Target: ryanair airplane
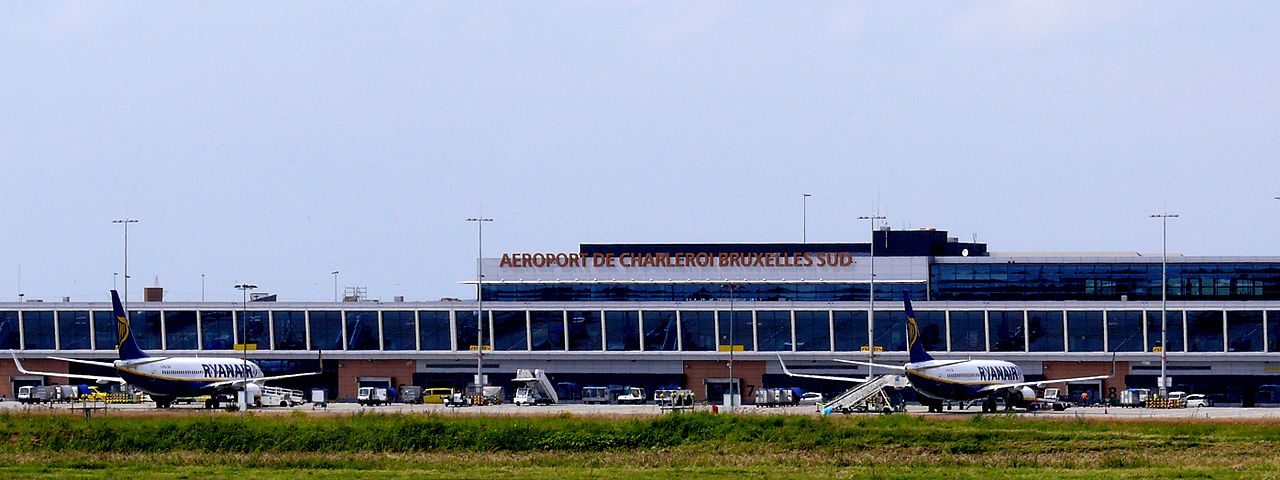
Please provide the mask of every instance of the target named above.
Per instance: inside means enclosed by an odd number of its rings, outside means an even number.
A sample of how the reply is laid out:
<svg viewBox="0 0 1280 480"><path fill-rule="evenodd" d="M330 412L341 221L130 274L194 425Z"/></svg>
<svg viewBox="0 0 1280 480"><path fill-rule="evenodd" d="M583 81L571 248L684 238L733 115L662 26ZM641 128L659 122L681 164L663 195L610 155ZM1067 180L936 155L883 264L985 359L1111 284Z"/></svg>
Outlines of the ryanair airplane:
<svg viewBox="0 0 1280 480"><path fill-rule="evenodd" d="M1049 384L1098 380L1109 378L1115 374L1080 377L1026 381L1020 368L1014 363L998 360L935 360L922 346L915 317L908 294L904 292L909 363L902 365L889 365L838 359L837 362L880 367L904 372L913 388L921 395L920 401L928 407L930 412L942 412L944 401L969 401L982 399L983 412L994 412L997 408L996 399L1005 398L1007 407L1023 405L1036 399L1035 392L1031 387L1041 387ZM845 377L799 374L791 373L783 363L783 371L790 376L862 383L869 379Z"/></svg>
<svg viewBox="0 0 1280 480"><path fill-rule="evenodd" d="M131 333L128 318L125 314L117 291L111 290L113 307L117 323L119 342L117 346L119 359L111 363L70 358L48 357L52 359L111 368L118 373L119 377L28 371L22 366L15 353L11 352L18 370L24 374L91 380L101 384L112 383L128 384L149 394L159 408L168 408L176 398L215 394L243 390L259 390L265 381L313 375L320 373L313 372L266 377L258 366L253 362L231 357L152 357L140 349Z"/></svg>

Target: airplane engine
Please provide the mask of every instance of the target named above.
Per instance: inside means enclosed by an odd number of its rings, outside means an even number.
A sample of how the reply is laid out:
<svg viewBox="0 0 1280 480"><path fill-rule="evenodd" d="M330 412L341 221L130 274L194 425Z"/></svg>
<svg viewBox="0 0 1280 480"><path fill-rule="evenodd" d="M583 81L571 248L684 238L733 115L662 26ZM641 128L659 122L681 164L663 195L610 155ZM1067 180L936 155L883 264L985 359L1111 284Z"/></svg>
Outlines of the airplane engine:
<svg viewBox="0 0 1280 480"><path fill-rule="evenodd" d="M248 383L245 387L246 392L247 391L249 399L256 399L261 397L262 393L262 386L252 383Z"/></svg>
<svg viewBox="0 0 1280 480"><path fill-rule="evenodd" d="M1034 401L1036 398L1036 393L1032 388L1024 386L1017 390L1017 394L1020 395L1022 401L1025 402Z"/></svg>

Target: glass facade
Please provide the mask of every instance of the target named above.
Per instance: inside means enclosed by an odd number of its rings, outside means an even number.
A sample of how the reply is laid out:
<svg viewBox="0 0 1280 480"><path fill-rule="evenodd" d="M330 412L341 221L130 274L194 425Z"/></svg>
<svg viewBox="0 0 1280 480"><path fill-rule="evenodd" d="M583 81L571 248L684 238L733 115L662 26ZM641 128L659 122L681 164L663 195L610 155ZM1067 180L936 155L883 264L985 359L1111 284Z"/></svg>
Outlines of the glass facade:
<svg viewBox="0 0 1280 480"><path fill-rule="evenodd" d="M129 311L130 323L130 329L139 348L145 350L162 348L162 335L161 312L157 311Z"/></svg>
<svg viewBox="0 0 1280 480"><path fill-rule="evenodd" d="M236 311L234 313L236 320L236 327L234 333L238 343L243 343L254 344L257 349L267 349L270 345L270 337L269 322L270 314L266 311ZM245 321L246 318L248 322L243 325L239 322ZM240 338L243 334L244 339Z"/></svg>
<svg viewBox="0 0 1280 480"><path fill-rule="evenodd" d="M1064 340L1065 336L1063 311L1027 311L1027 317L1029 350L1033 352L1059 352L1064 351Z"/></svg>
<svg viewBox="0 0 1280 480"><path fill-rule="evenodd" d="M791 351L791 318L790 311L756 311L757 346L759 351Z"/></svg>
<svg viewBox="0 0 1280 480"><path fill-rule="evenodd" d="M1223 312L1218 310L1210 311L1186 311L1186 329L1189 340L1187 347L1187 352L1220 352L1224 351L1223 322Z"/></svg>
<svg viewBox="0 0 1280 480"><path fill-rule="evenodd" d="M919 334L919 340L927 351L948 351L949 347L946 335L946 319L947 313L944 311L917 311L916 316L917 326Z"/></svg>
<svg viewBox="0 0 1280 480"><path fill-rule="evenodd" d="M1123 297L1132 300L1161 300L1161 265L1157 263L1023 263L1007 262L998 264L938 263L930 266L930 299L937 300L991 301L996 300L1118 300ZM1168 263L1168 299L1173 300L1280 300L1280 263L1250 262L1215 262L1211 263Z"/></svg>
<svg viewBox="0 0 1280 480"><path fill-rule="evenodd" d="M1179 311L1168 311L1168 320L1164 335L1168 343L1168 352L1184 352L1184 330L1183 313ZM1147 351L1154 351L1155 347L1161 346L1162 311L1145 311L1147 328Z"/></svg>
<svg viewBox="0 0 1280 480"><path fill-rule="evenodd" d="M53 311L26 311L22 313L24 348L28 349L51 350L56 348Z"/></svg>
<svg viewBox="0 0 1280 480"><path fill-rule="evenodd" d="M884 351L906 351L905 328L905 313L901 311L884 311L876 310L874 318L875 345L882 347Z"/></svg>
<svg viewBox="0 0 1280 480"><path fill-rule="evenodd" d="M1023 311L987 311L990 350L994 352L1019 352L1026 351L1026 342Z"/></svg>
<svg viewBox="0 0 1280 480"><path fill-rule="evenodd" d="M90 337L90 311L58 311L57 316L59 336L59 348L63 350L87 350L91 348Z"/></svg>
<svg viewBox="0 0 1280 480"><path fill-rule="evenodd" d="M347 340L346 345L346 350L379 350L378 325L379 311L345 311L345 320Z"/></svg>
<svg viewBox="0 0 1280 480"><path fill-rule="evenodd" d="M460 310L454 312L455 326L454 330L456 338L455 345L455 350L468 351L481 344L478 341L478 328L483 336L490 337L489 333L490 329L489 325L485 322L478 325L477 320L478 316L476 311L467 310L465 311ZM491 338L486 338L484 345L492 345Z"/></svg>
<svg viewBox="0 0 1280 480"><path fill-rule="evenodd" d="M986 333L984 329L984 311L952 311L950 315L951 335L951 351L958 352L974 352L986 350Z"/></svg>
<svg viewBox="0 0 1280 480"><path fill-rule="evenodd" d="M678 351L678 336L676 316L675 311L644 311L641 316L644 335L643 350L648 351Z"/></svg>
<svg viewBox="0 0 1280 480"><path fill-rule="evenodd" d="M794 315L796 340L794 348L798 351L831 351L830 316L828 311L795 311Z"/></svg>
<svg viewBox="0 0 1280 480"><path fill-rule="evenodd" d="M280 350L301 350L306 349L306 313L302 311L274 311L272 316L274 343L273 348Z"/></svg>
<svg viewBox="0 0 1280 480"><path fill-rule="evenodd" d="M569 351L598 351L603 349L602 320L599 311L586 310L588 311L567 311L568 320Z"/></svg>
<svg viewBox="0 0 1280 480"><path fill-rule="evenodd" d="M859 351L868 344L867 315L866 311L832 311L834 342L836 351Z"/></svg>
<svg viewBox="0 0 1280 480"><path fill-rule="evenodd" d="M420 349L434 351L447 350L451 349L450 324L450 315L448 311L418 311L418 338Z"/></svg>
<svg viewBox="0 0 1280 480"><path fill-rule="evenodd" d="M867 301L869 297L868 283L817 283L813 282L733 283L733 292L722 282L710 283L569 283L539 284L516 284L484 283L483 298L487 301L532 302L637 301L729 301L731 297L738 301ZM895 284L893 288L881 288L876 291L876 300L892 301L901 300L901 291L906 290L915 298L926 298L924 282Z"/></svg>
<svg viewBox="0 0 1280 480"><path fill-rule="evenodd" d="M491 311L493 328L493 349L503 351L528 350L526 311L503 311Z"/></svg>
<svg viewBox="0 0 1280 480"><path fill-rule="evenodd" d="M417 350L417 338L416 313L412 311L383 311L382 316L382 334L383 350L392 351Z"/></svg>
<svg viewBox="0 0 1280 480"><path fill-rule="evenodd" d="M719 334L718 339L719 350L726 351L732 348L739 351L751 351L755 350L753 322L753 313L748 310L735 310L729 311L721 311L717 312ZM730 326L732 323L732 331Z"/></svg>
<svg viewBox="0 0 1280 480"><path fill-rule="evenodd" d="M310 334L311 350L342 350L344 345L343 333L342 311L309 311L308 316Z"/></svg>
<svg viewBox="0 0 1280 480"><path fill-rule="evenodd" d="M235 341L233 314L229 311L202 311L200 315L202 339L202 348L206 350L228 350L233 349ZM136 334L136 327L134 333Z"/></svg>
<svg viewBox="0 0 1280 480"><path fill-rule="evenodd" d="M194 350L198 348L197 312L193 311L165 311L163 315L165 324L166 340L166 349L175 350Z"/></svg>
<svg viewBox="0 0 1280 480"><path fill-rule="evenodd" d="M1267 332L1267 352L1276 352L1280 351L1280 311L1273 310L1266 312Z"/></svg>
<svg viewBox="0 0 1280 480"><path fill-rule="evenodd" d="M539 351L565 350L565 311L531 311L529 315L530 321L530 345L532 350Z"/></svg>
<svg viewBox="0 0 1280 480"><path fill-rule="evenodd" d="M487 310L496 335L498 351L726 351L733 342L743 351L861 351L867 344L865 310L783 310L775 309L736 309L732 343L728 310ZM918 310L916 319L924 348L936 352L1149 352L1160 345L1160 311L1147 310L965 310ZM263 335L274 335L275 350L329 350L444 351L453 348L450 317L456 318L457 349L468 350L475 344L475 311L461 310L314 311L249 311L250 342ZM1169 310L1168 351L1257 353L1280 350L1280 311L1236 310ZM16 348L80 350L89 349L91 336L98 350L115 349L116 323L109 311L31 311L0 311L0 349L6 342ZM132 311L139 346L148 350L230 350L236 341L239 311ZM884 351L905 351L904 315L901 311L876 311L875 344Z"/></svg>
<svg viewBox="0 0 1280 480"><path fill-rule="evenodd" d="M1067 316L1068 352L1098 352L1103 351L1103 313L1099 311L1068 311Z"/></svg>
<svg viewBox="0 0 1280 480"><path fill-rule="evenodd" d="M116 318L113 312L107 311L94 311L92 314L94 325L94 348L97 350L115 350L118 342L118 331ZM2 344L3 336L3 326L0 324L0 344ZM2 321L5 312L0 312L0 321Z"/></svg>
<svg viewBox="0 0 1280 480"><path fill-rule="evenodd" d="M0 311L0 349L17 349L21 348L19 321L19 313L16 311Z"/></svg>
<svg viewBox="0 0 1280 480"><path fill-rule="evenodd" d="M715 320L715 311L680 311L680 324L682 335L682 346L684 351L716 351Z"/></svg>
<svg viewBox="0 0 1280 480"><path fill-rule="evenodd" d="M606 349L610 351L636 351L640 349L640 341L639 312L633 311L605 311Z"/></svg>
<svg viewBox="0 0 1280 480"><path fill-rule="evenodd" d="M1263 311L1228 311L1226 315L1227 325L1227 352L1263 352Z"/></svg>
<svg viewBox="0 0 1280 480"><path fill-rule="evenodd" d="M1143 316L1141 311L1107 311L1106 315L1108 339L1108 351L1115 352L1138 352L1143 351Z"/></svg>

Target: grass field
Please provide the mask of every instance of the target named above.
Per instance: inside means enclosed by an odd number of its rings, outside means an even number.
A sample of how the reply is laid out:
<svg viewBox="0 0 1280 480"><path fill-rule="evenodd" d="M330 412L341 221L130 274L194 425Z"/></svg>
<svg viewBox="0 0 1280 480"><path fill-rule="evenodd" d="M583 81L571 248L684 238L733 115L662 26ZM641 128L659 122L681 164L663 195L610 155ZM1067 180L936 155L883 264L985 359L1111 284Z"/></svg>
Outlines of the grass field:
<svg viewBox="0 0 1280 480"><path fill-rule="evenodd" d="M69 415L0 414L0 478L319 478L548 478L565 479L625 476L707 478L738 477L815 478L1115 478L1280 478L1280 423L1067 421L995 416L959 420L901 415L865 417L735 416L692 414L619 419L570 417L449 417L426 415L278 416L231 415L98 417L89 422Z"/></svg>

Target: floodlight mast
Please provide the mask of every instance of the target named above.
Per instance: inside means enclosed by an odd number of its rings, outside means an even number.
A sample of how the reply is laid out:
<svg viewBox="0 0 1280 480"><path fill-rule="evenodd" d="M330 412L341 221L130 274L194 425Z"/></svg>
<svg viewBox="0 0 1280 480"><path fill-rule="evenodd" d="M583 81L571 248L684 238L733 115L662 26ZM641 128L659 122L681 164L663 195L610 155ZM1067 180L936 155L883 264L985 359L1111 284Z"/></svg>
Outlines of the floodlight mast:
<svg viewBox="0 0 1280 480"><path fill-rule="evenodd" d="M492 222L493 218L479 217L466 218L467 222L476 222L478 230L477 271L477 337L476 341L477 365L475 383L480 392L475 392L483 397L483 385L488 382L483 382L483 352L485 345L483 334L483 267L482 263L483 253L483 223Z"/></svg>
<svg viewBox="0 0 1280 480"><path fill-rule="evenodd" d="M868 316L867 320L868 330L868 352L869 356L868 363L873 365L874 361L875 346L874 337L874 304L875 270L875 241L876 221L887 218L878 214L857 217L858 220L869 220L871 237L870 240L870 270ZM867 378L871 379L874 366L868 365L868 371Z"/></svg>
<svg viewBox="0 0 1280 480"><path fill-rule="evenodd" d="M1149 218L1160 218L1162 223L1162 270L1161 293L1161 369L1158 389L1159 395L1163 398L1167 396L1168 381L1167 374L1167 262L1167 222L1169 218L1178 218L1179 214L1171 214L1166 211L1159 214L1152 214Z"/></svg>

